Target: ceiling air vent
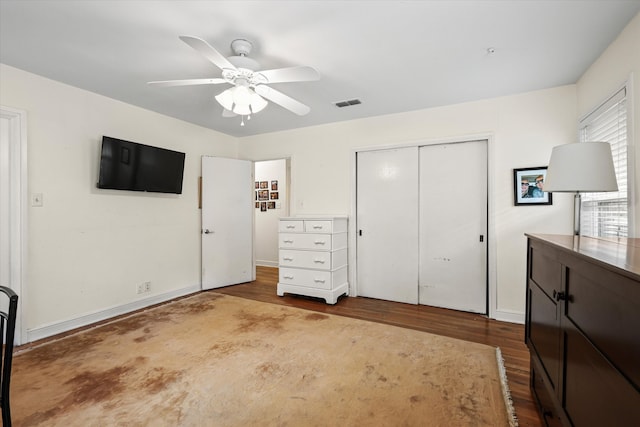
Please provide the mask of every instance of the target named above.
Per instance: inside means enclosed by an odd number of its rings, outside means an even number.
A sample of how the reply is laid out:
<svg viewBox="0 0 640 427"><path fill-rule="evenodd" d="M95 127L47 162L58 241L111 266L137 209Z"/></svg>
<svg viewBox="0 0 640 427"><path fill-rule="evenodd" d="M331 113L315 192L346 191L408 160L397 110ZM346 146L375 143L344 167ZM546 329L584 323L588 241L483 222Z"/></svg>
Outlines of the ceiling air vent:
<svg viewBox="0 0 640 427"><path fill-rule="evenodd" d="M333 104L340 108L356 105L363 103L358 99L351 99L353 100L348 100L336 102Z"/></svg>

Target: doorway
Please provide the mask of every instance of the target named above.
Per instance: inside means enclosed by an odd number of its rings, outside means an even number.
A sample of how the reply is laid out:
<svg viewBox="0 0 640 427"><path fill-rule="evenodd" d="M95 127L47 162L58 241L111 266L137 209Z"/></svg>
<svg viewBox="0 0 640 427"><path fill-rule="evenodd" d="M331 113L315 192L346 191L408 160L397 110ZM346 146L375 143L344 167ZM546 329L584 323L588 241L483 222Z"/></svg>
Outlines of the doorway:
<svg viewBox="0 0 640 427"><path fill-rule="evenodd" d="M454 142L357 152L356 157L356 271L358 295L409 303L429 305L487 314L488 308L487 244L488 240L488 140Z"/></svg>
<svg viewBox="0 0 640 427"><path fill-rule="evenodd" d="M27 170L26 129L26 112L6 107L0 107L0 284L12 288L19 296L15 335L15 344L23 344L26 339L26 329L23 317L25 264L26 260Z"/></svg>
<svg viewBox="0 0 640 427"><path fill-rule="evenodd" d="M278 222L280 218L289 216L290 184L290 158L256 161L254 165L255 185L255 240L255 254L257 266L277 267L279 262L278 251Z"/></svg>

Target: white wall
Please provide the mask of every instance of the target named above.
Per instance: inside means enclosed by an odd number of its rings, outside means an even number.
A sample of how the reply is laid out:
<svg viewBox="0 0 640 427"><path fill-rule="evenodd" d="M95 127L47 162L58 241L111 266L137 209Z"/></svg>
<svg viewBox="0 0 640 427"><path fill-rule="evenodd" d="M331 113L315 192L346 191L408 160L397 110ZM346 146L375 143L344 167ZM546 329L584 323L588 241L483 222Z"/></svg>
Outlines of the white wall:
<svg viewBox="0 0 640 427"><path fill-rule="evenodd" d="M28 128L28 192L43 194L44 206L28 208L28 267L26 278L25 323L32 339L47 335L43 328L84 317L89 322L114 308L127 306L145 298L198 290L200 286L200 212L198 208L197 185L202 154L237 157L237 139L228 136L47 79L0 64L0 104L26 111ZM183 194L176 195L100 190L96 188L100 143L103 135L186 152ZM139 295L135 291L138 283L151 281L152 293ZM54 326L50 333L59 331Z"/></svg>
<svg viewBox="0 0 640 427"><path fill-rule="evenodd" d="M275 160L261 161L255 163L255 181L267 181L269 186L268 189L271 195L271 184L275 179L278 183L278 200L274 200L276 203L276 209L269 209L265 212L255 208L255 251L256 265L278 267L278 221L280 217L288 216L288 193L287 170L287 159L280 159Z"/></svg>
<svg viewBox="0 0 640 427"><path fill-rule="evenodd" d="M630 172L635 172L633 199L635 203L633 222L630 227L635 237L640 236L640 187L639 183L640 175L636 170L636 165L640 164L640 107L638 103L640 99L640 14L637 14L618 37L590 67L579 80L577 84L577 104L579 117L583 116L591 111L615 92L626 82L630 83L627 99L627 104L631 116L629 141L632 167Z"/></svg>
<svg viewBox="0 0 640 427"><path fill-rule="evenodd" d="M493 235L496 251L495 257L498 319L523 320L525 300L525 279L526 239L523 233L570 233L572 228L571 200L561 197L551 206L513 206L513 168L546 166L553 146L575 139L576 107L575 85L557 88L487 100L405 113L337 123L251 137L241 138L239 152L240 157L256 160L291 156L291 207L293 215L332 214L349 214L351 219L352 151L360 147L400 144L412 141L450 140L479 134L492 136L489 173L493 188L490 198L495 214Z"/></svg>

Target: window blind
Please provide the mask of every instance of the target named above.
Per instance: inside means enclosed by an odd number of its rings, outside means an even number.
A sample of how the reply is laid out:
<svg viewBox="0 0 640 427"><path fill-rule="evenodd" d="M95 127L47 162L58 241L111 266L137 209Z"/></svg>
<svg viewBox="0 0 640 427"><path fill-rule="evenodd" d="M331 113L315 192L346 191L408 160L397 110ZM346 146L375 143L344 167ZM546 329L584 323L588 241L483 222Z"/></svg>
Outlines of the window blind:
<svg viewBox="0 0 640 427"><path fill-rule="evenodd" d="M580 122L579 136L580 142L593 141L605 141L611 144L613 158L619 191L615 192L582 193L581 222L581 234L589 236L602 237L627 237L629 232L629 219L628 154L626 88L623 88Z"/></svg>

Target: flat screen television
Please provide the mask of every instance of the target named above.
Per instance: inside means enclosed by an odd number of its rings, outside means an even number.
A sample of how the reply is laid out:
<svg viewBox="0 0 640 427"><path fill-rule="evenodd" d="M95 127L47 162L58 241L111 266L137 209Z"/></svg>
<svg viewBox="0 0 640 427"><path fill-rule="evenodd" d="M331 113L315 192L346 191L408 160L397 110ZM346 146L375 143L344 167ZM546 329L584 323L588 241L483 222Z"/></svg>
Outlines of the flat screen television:
<svg viewBox="0 0 640 427"><path fill-rule="evenodd" d="M106 136L103 135L100 161L99 176L97 187L103 189L108 189L182 194L185 153L170 150L132 142Z"/></svg>

